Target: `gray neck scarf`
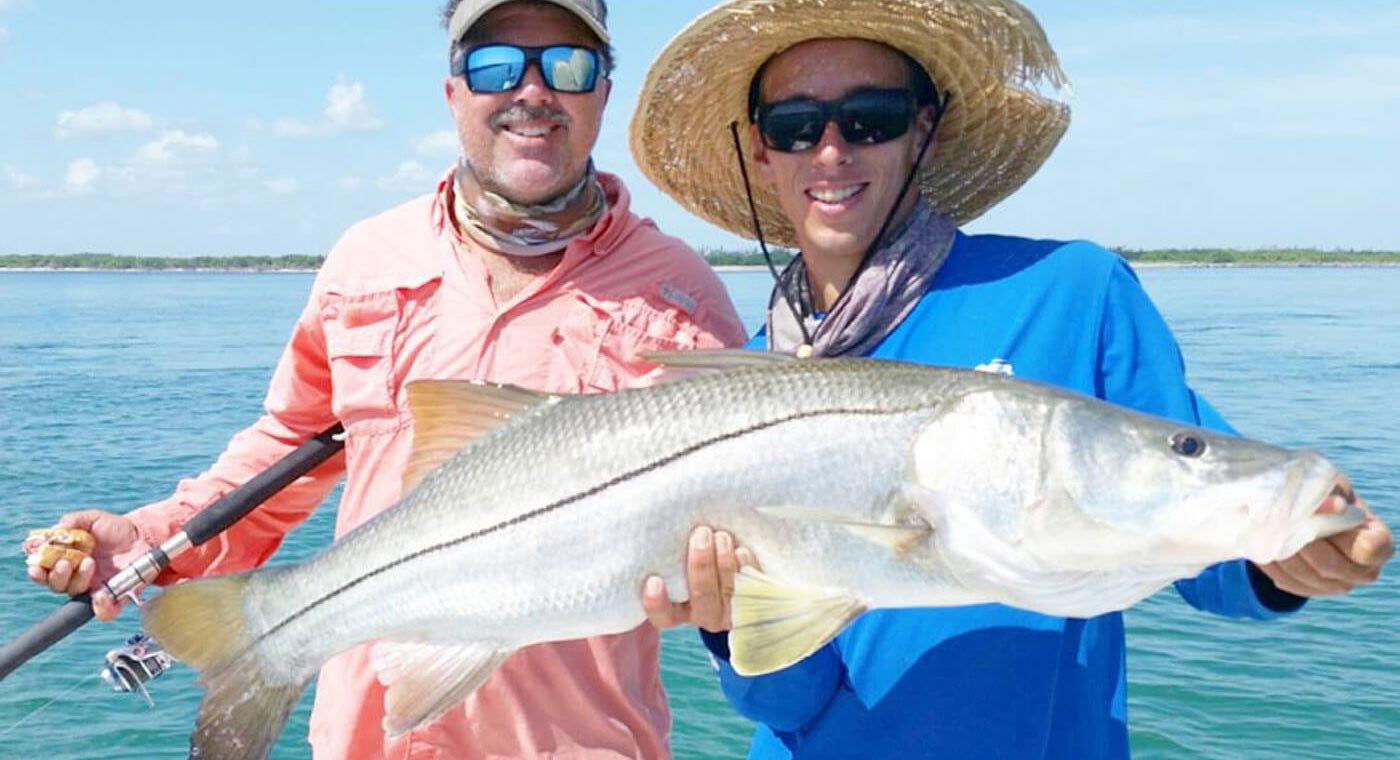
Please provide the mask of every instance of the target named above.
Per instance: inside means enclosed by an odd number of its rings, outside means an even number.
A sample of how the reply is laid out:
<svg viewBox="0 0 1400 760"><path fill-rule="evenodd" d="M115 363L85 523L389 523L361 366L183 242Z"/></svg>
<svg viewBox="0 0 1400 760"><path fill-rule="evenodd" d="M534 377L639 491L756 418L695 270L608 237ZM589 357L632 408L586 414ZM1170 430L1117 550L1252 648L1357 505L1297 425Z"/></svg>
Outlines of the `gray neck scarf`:
<svg viewBox="0 0 1400 760"><path fill-rule="evenodd" d="M781 274L770 301L768 312L768 348L783 353L798 353L805 340L796 318L783 296L790 293L798 305L811 336L813 356L866 356L906 318L927 290L950 251L956 235L956 223L921 201L907 219L864 263L825 318L814 317L807 270L802 258L797 256Z"/></svg>
<svg viewBox="0 0 1400 760"><path fill-rule="evenodd" d="M553 201L538 205L518 204L482 187L470 165L461 159L455 177L454 215L461 231L481 244L511 256L533 257L557 253L565 249L571 240L591 231L608 209L607 199L591 159L585 174L573 188Z"/></svg>

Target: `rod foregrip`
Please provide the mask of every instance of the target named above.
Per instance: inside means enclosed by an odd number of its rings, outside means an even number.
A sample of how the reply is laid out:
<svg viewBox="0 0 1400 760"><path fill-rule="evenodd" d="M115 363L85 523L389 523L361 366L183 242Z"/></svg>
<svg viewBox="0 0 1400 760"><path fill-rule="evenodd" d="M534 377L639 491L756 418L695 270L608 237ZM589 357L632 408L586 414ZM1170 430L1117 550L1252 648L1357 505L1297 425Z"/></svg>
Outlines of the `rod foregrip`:
<svg viewBox="0 0 1400 760"><path fill-rule="evenodd" d="M83 594L72 598L50 614L46 618L0 648L0 681L30 659L86 624L94 615L89 596Z"/></svg>
<svg viewBox="0 0 1400 760"><path fill-rule="evenodd" d="M307 441L286 457L231 491L192 517L182 528L192 546L198 546L226 530L237 521L255 509L269 498L339 452L343 447L343 427L337 424Z"/></svg>

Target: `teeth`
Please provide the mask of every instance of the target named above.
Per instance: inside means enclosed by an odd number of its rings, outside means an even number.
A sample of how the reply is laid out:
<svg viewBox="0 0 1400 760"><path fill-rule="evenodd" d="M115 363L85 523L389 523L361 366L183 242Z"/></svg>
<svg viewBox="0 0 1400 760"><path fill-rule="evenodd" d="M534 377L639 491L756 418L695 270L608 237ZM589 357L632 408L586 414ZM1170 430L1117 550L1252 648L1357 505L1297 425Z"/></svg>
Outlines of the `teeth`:
<svg viewBox="0 0 1400 760"><path fill-rule="evenodd" d="M838 203L856 195L863 187L863 185L855 185L842 189L811 189L807 193L816 200L827 203Z"/></svg>
<svg viewBox="0 0 1400 760"><path fill-rule="evenodd" d="M545 137L553 131L553 127L529 127L511 126L507 128L512 132L519 135L527 137Z"/></svg>

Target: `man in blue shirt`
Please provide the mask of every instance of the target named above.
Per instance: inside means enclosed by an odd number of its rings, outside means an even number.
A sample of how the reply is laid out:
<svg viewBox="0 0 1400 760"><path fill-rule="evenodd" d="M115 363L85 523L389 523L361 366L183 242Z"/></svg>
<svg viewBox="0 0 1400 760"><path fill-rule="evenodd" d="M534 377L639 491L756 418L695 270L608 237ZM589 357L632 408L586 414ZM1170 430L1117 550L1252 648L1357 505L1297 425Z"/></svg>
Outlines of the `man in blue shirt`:
<svg viewBox="0 0 1400 760"><path fill-rule="evenodd" d="M633 148L639 165L657 185L695 212L736 233L761 235L801 250L776 287L766 328L749 346L807 356L856 355L980 369L1049 382L1139 410L1229 432L1229 425L1188 387L1178 344L1124 260L1093 244L965 235L958 228L1024 184L1047 157L1068 125L1068 107L1057 97L1066 80L1034 16L1011 0L952 3L941 0L730 0L701 17L671 42L650 71L633 123ZM687 603L670 603L660 579L649 579L643 601L656 625L696 624L715 658L724 692L736 709L759 724L750 757L1032 757L1115 758L1128 756L1124 627L1119 612L1085 620L1057 618L997 605L876 611L864 615L818 652L785 670L757 677L741 677L727 663L728 604L736 568L755 561L724 531L700 527L691 539ZM1309 596L1343 593L1374 580L1395 547L1388 527L1373 517L1355 530L1310 544L1294 557L1262 568L1240 561L1217 565L1175 587L1195 607L1230 617L1270 618L1297 610ZM1332 497L1319 511L1339 510L1346 500Z"/></svg>

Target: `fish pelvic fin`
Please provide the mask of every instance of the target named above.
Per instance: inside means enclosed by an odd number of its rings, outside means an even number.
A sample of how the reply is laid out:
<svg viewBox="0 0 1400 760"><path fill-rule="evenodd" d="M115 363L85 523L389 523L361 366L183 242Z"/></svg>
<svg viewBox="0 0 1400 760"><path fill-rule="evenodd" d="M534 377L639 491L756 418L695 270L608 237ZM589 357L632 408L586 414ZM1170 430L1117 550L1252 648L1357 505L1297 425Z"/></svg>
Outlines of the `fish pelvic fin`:
<svg viewBox="0 0 1400 760"><path fill-rule="evenodd" d="M381 642L371 648L371 662L382 684L386 686L384 728L390 737L401 735L422 723L437 717L464 700L499 667L511 651L489 643L474 643L467 645L440 645L399 642Z"/></svg>
<svg viewBox="0 0 1400 760"><path fill-rule="evenodd" d="M210 760L267 759L310 676L288 680L269 671L255 645L255 636L244 615L244 600L251 574L192 581L169 588L142 608L143 627L177 659L199 670L205 693L191 740L190 757Z"/></svg>
<svg viewBox="0 0 1400 760"><path fill-rule="evenodd" d="M558 397L507 385L455 380L417 380L407 384L409 408L414 420L413 449L403 475L403 492L407 493L417 487L426 476L463 448L521 414L558 400Z"/></svg>
<svg viewBox="0 0 1400 760"><path fill-rule="evenodd" d="M861 602L838 590L791 585L775 579L751 567L744 567L736 577L736 585L732 601L733 625L729 635L731 663L737 673L746 676L764 675L789 666L809 656L827 643L866 609Z"/></svg>

